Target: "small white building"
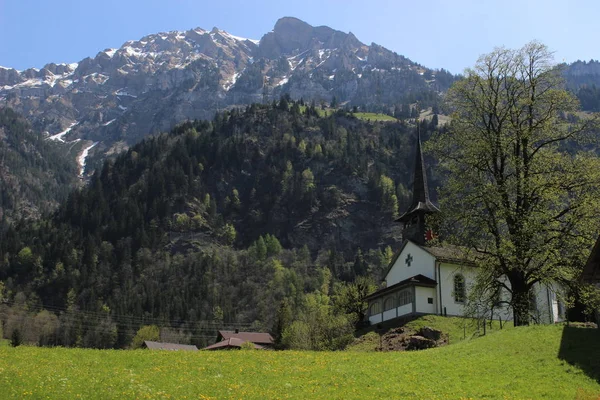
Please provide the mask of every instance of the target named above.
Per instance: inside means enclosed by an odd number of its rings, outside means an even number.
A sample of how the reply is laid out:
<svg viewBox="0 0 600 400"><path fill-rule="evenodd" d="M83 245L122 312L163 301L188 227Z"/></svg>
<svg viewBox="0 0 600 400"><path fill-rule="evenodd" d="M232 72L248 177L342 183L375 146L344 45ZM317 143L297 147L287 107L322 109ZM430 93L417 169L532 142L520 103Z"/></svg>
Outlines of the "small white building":
<svg viewBox="0 0 600 400"><path fill-rule="evenodd" d="M396 220L403 223L403 243L390 264L384 279L387 286L367 297L369 305L367 317L371 325L398 318L404 318L417 315L430 314L453 316L464 316L468 291L475 281L477 269L472 257L468 256L466 250L456 246L432 246L428 245L434 237L432 231L426 229L425 216L440 211L429 199L426 176L419 135L417 143L412 202L407 211ZM533 320L539 323L552 323L562 321L565 311L557 296L555 288L544 285L534 285L531 304ZM512 311L509 307L503 306L494 309L494 319L513 320Z"/></svg>

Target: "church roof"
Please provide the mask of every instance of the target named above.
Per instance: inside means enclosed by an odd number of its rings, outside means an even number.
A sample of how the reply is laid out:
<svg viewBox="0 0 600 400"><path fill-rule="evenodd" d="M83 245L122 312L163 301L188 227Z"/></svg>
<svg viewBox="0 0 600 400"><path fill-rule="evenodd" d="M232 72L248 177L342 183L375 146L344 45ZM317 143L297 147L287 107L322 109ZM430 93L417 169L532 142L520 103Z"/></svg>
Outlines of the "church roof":
<svg viewBox="0 0 600 400"><path fill-rule="evenodd" d="M447 244L442 245L444 246L437 246L433 247L421 246L421 248L435 257L438 261L445 262L451 262L466 264L474 264L474 258L467 248L459 246Z"/></svg>
<svg viewBox="0 0 600 400"><path fill-rule="evenodd" d="M425 166L423 158L419 128L417 128L417 145L415 167L413 181L413 197L412 202L405 213L400 216L397 221L403 222L408 220L415 212L420 211L427 213L432 213L439 212L439 209L430 201Z"/></svg>
<svg viewBox="0 0 600 400"><path fill-rule="evenodd" d="M415 286L435 287L438 284L435 280L420 274L414 276L399 282L391 286L384 288L365 297L365 301L366 300L379 297L402 287Z"/></svg>

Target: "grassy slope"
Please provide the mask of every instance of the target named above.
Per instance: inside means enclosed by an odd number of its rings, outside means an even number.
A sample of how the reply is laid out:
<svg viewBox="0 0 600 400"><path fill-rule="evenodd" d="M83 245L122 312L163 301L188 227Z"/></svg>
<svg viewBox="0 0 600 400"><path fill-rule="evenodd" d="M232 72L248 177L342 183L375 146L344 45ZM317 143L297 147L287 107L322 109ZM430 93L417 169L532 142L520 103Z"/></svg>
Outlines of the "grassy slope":
<svg viewBox="0 0 600 400"><path fill-rule="evenodd" d="M399 121L393 117L386 114L380 113L357 112L352 114L357 118L362 120L375 121L381 121L394 122ZM328 108L323 109L317 106L317 111L320 117L324 117L328 116L334 113L338 109ZM304 113L306 109L306 106L300 106L300 112Z"/></svg>
<svg viewBox="0 0 600 400"><path fill-rule="evenodd" d="M416 332L423 327L431 327L440 330L449 336L450 345L466 340L481 336L483 333L483 327L477 325L477 321L458 317L445 317L433 315L427 315L406 323L405 327ZM379 332L370 332L356 340L349 348L350 351L376 351L380 344ZM491 333L500 329L499 321L493 321L491 329L488 320L487 332ZM512 327L512 322L504 322L503 327Z"/></svg>
<svg viewBox="0 0 600 400"><path fill-rule="evenodd" d="M359 113L354 113L354 116L358 118L363 120L378 121L388 121L393 122L397 121L397 119L391 116L385 114L377 113L370 113L363 112Z"/></svg>
<svg viewBox="0 0 600 400"><path fill-rule="evenodd" d="M600 394L600 333L591 329L564 328L560 326L535 326L526 328L505 329L475 340L466 341L447 347L419 352L387 353L317 352L263 352L259 351L197 352L104 351L77 349L20 347L16 348L0 347L0 391L4 398L19 398L27 396L57 398L151 398L318 398L330 399L367 398L417 398L430 399L453 398L563 398L596 399ZM581 363L583 370L568 363Z"/></svg>
<svg viewBox="0 0 600 400"><path fill-rule="evenodd" d="M477 321L458 317L445 317L433 315L427 315L407 323L406 327L411 328L417 331L423 327L427 326L436 328L449 335L451 344L477 337L483 334L483 326L477 326ZM493 321L492 326L489 326L489 321L487 321L486 332L492 333L492 332L500 329L499 321ZM512 327L512 322L504 322L502 327Z"/></svg>
<svg viewBox="0 0 600 400"><path fill-rule="evenodd" d="M432 108L429 108L421 112L419 118L422 120L431 120L433 116ZM438 114L438 123L439 125L443 125L447 124L451 121L451 117L447 115L442 114Z"/></svg>

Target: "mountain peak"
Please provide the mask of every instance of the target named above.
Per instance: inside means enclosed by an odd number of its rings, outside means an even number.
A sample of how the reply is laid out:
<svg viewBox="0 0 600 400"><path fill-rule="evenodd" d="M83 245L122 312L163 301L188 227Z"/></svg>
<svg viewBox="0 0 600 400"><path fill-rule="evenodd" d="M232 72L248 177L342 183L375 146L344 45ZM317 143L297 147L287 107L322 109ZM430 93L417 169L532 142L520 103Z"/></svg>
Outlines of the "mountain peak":
<svg viewBox="0 0 600 400"><path fill-rule="evenodd" d="M364 45L354 35L332 29L326 26L321 26L315 27L295 17L283 17L277 21L272 31L263 36L259 48L259 55L268 58L275 59L282 55L291 55L299 53L305 50L347 48L356 48Z"/></svg>
<svg viewBox="0 0 600 400"><path fill-rule="evenodd" d="M363 44L353 34L336 30L326 26L313 26L295 17L283 17L276 22L272 31L264 35L260 42L233 35L216 27L209 30L198 28L182 31L160 32L125 42L119 49L107 49L71 65L49 63L41 70L18 71L0 68L0 106L9 106L26 115L51 136L61 134L65 141L87 140L91 143L101 142L95 149L96 153L122 150L122 143L132 144L147 134L167 130L181 120L210 118L217 109L276 99L285 93L296 99L327 101L334 99L352 105L385 105L405 103L407 92L429 90L437 92L444 90L452 78L439 80L431 73L422 78L425 69L381 46ZM36 99L38 106L30 106L31 102L20 99ZM69 131L64 129L75 123L79 128ZM61 100L48 102L48 98Z"/></svg>
<svg viewBox="0 0 600 400"><path fill-rule="evenodd" d="M274 27L274 32L285 32L291 29L295 30L300 29L309 30L314 28L311 25L297 18L293 17L283 17L278 19Z"/></svg>

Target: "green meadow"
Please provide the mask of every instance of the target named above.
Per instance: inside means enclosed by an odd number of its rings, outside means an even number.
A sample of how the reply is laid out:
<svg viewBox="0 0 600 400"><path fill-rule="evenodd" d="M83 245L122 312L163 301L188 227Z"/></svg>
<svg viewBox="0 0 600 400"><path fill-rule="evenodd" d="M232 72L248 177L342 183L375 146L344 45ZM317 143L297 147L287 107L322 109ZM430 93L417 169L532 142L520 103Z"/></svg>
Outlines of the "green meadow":
<svg viewBox="0 0 600 400"><path fill-rule="evenodd" d="M395 122L398 120L397 119L393 117L386 114L378 113L358 112L360 113L354 113L355 117L363 120L376 121L382 121Z"/></svg>
<svg viewBox="0 0 600 400"><path fill-rule="evenodd" d="M353 113L353 116L359 119L369 121L374 121L395 122L399 120L394 117L386 114L381 113L363 112ZM317 107L316 110L320 117L326 117L333 114L337 109L328 107L324 109ZM305 114L306 106L300 106L300 112Z"/></svg>
<svg viewBox="0 0 600 400"><path fill-rule="evenodd" d="M125 398L266 399L294 398L299 399L407 399L482 399L600 399L600 330L558 326L533 326L498 330L480 338L462 341L445 347L417 352L327 352L265 351L179 352L136 350L99 350L0 346L0 392L2 398L35 398L68 399L78 398L107 399Z"/></svg>

